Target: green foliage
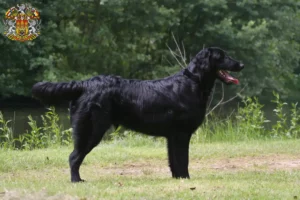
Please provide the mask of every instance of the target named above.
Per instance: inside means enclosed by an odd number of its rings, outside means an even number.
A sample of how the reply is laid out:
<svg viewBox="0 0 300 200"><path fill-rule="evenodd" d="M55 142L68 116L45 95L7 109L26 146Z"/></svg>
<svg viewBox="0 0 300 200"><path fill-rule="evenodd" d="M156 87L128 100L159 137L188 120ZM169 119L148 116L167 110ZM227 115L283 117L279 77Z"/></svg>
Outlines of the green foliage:
<svg viewBox="0 0 300 200"><path fill-rule="evenodd" d="M243 61L246 66L240 76L242 85L228 88L227 94L233 94L245 85L249 85L244 90L244 96L258 96L269 103L274 89L282 98L294 100L300 97L300 61L300 6L297 0L283 1L277 0L255 1L244 0L240 1L218 0L205 1L199 0L159 0L134 0L130 1L124 0L99 1L69 0L64 1L32 0L31 4L39 10L43 19L41 35L33 41L23 43L11 41L4 37L0 37L1 50L0 75L0 92L2 96L20 94L30 96L30 89L33 83L44 80L55 81L65 81L73 79L84 79L99 74L116 74L128 78L137 78L146 79L162 77L171 74L180 69L170 54L167 46L174 50L176 46L173 40L172 32L180 45L184 44L188 58L195 55L204 46L219 46L227 50L229 54ZM13 6L14 1L0 1L0 16L4 16L5 11ZM0 32L4 27L0 23Z"/></svg>
<svg viewBox="0 0 300 200"><path fill-rule="evenodd" d="M0 113L0 147L3 148L14 148L14 141L13 131L9 124L12 121L7 121L5 120L3 115L1 111Z"/></svg>
<svg viewBox="0 0 300 200"><path fill-rule="evenodd" d="M276 124L273 125L272 129L272 133L274 137L278 137L283 136L289 137L290 136L288 132L287 115L284 111L284 106L285 106L288 104L280 100L280 95L277 93L273 93L275 97L275 100L271 101L274 102L276 105L276 109L273 110L277 118Z"/></svg>
<svg viewBox="0 0 300 200"><path fill-rule="evenodd" d="M227 119L223 119L214 115L210 116L208 120L196 131L195 138L196 143L201 141L203 142L210 141L208 142L219 141L240 141L247 140L260 139L269 137L268 131L265 127L265 123L270 122L266 118L262 110L263 105L259 103L257 98L247 98L243 100L243 105L238 108L237 112L227 117Z"/></svg>
<svg viewBox="0 0 300 200"><path fill-rule="evenodd" d="M257 98L253 97L255 98L247 98L243 100L243 102L244 106L240 107L239 108L236 116L237 120L237 125L240 132L240 134L247 135L245 136L251 138L255 137L257 138L263 136L266 132L264 124L271 121L267 120L266 119L262 110L263 106L259 103Z"/></svg>
<svg viewBox="0 0 300 200"><path fill-rule="evenodd" d="M31 129L31 131L30 132L26 131L26 133L19 136L19 139L17 139L20 143L21 144L21 148L23 148L27 150L42 148L44 148L48 147L48 135L44 135L43 133L43 129L42 127L38 127L36 121L33 120L31 116L28 116L29 121L28 123Z"/></svg>
<svg viewBox="0 0 300 200"><path fill-rule="evenodd" d="M276 105L276 109L274 109L274 112L277 117L277 121L276 122L272 127L272 133L274 137L299 138L300 124L300 115L296 105L299 103L292 103L291 106L290 112L290 116L288 116L288 111L284 111L286 110L284 108L288 106L288 103L284 102L280 99L280 95L277 93L273 93L275 97L275 100L273 101Z"/></svg>
<svg viewBox="0 0 300 200"><path fill-rule="evenodd" d="M257 139L272 139L280 138L278 139L299 138L300 134L300 114L297 108L297 103L292 103L291 105L290 112L284 110L284 106L289 107L288 103L282 102L278 93L274 92L275 99L271 102L274 102L276 107L273 112L277 117L277 121L273 124L271 129L267 128L266 123L271 123L271 121L266 118L262 109L263 105L259 103L258 98L246 98L243 102L244 105L240 107L235 114L230 116L226 120L213 116L211 116L196 132L195 137L195 142L230 141L250 140Z"/></svg>
<svg viewBox="0 0 300 200"><path fill-rule="evenodd" d="M116 140L124 138L122 137L125 135L121 133L122 126L118 126L110 135L111 138L110 139Z"/></svg>
<svg viewBox="0 0 300 200"><path fill-rule="evenodd" d="M109 135L109 141L120 144L121 143L126 146L146 146L149 144L149 140L155 141L156 145L160 145L165 142L164 139L164 138L159 137L149 136L142 134L137 133L131 130L127 130L125 129L121 126L118 127L118 128L111 133Z"/></svg>
<svg viewBox="0 0 300 200"><path fill-rule="evenodd" d="M36 149L45 148L56 145L60 146L69 145L72 140L71 133L72 133L71 129L63 130L59 123L59 117L55 111L54 107L50 107L48 112L41 116L43 122L43 126L38 126L36 121L31 117L33 116L28 116L30 130L26 130L26 133L19 135L19 137L15 138L13 136L12 128L8 125L10 121L5 121L2 114L0 112L0 139L1 137L0 143L0 147L4 148L13 149L17 148L18 149L24 149L29 150Z"/></svg>
<svg viewBox="0 0 300 200"><path fill-rule="evenodd" d="M290 126L288 130L288 134L292 137L297 138L299 138L300 134L300 114L298 109L297 106L298 103L292 103L291 114Z"/></svg>
<svg viewBox="0 0 300 200"><path fill-rule="evenodd" d="M44 114L46 115L42 116L43 126L44 135L47 135L50 140L49 142L60 145L68 145L71 141L71 130L63 130L61 125L59 123L59 117L57 113L56 114L55 109L56 108L52 107L48 109L49 111Z"/></svg>

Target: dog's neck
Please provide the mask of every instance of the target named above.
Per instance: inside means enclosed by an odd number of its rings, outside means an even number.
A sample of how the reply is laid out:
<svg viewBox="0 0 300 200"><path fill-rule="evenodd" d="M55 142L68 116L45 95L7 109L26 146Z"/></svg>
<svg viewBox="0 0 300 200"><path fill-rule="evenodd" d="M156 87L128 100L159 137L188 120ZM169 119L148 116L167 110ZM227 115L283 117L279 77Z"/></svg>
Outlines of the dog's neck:
<svg viewBox="0 0 300 200"><path fill-rule="evenodd" d="M192 60L184 71L184 75L196 82L198 83L201 90L202 91L210 94L214 85L214 83L216 79L216 73L208 69L210 69L209 63L204 59L200 59L196 57Z"/></svg>

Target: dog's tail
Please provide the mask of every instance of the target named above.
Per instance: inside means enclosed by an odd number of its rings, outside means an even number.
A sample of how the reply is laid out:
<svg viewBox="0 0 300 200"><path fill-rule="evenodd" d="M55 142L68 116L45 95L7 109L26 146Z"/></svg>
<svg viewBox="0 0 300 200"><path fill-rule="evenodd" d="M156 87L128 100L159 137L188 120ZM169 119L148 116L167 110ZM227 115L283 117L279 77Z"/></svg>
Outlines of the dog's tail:
<svg viewBox="0 0 300 200"><path fill-rule="evenodd" d="M33 97L39 100L43 103L48 105L52 105L57 104L64 101L69 101L78 99L84 91L84 88L83 81L73 81L69 82L62 82L58 83L46 82L39 82L34 85L32 89L32 93Z"/></svg>

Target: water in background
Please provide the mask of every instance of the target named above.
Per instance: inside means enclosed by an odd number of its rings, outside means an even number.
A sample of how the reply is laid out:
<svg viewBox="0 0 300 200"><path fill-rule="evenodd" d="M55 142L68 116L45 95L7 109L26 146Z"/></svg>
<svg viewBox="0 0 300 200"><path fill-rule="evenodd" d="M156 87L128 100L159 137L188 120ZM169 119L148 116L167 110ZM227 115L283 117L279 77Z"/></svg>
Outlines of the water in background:
<svg viewBox="0 0 300 200"><path fill-rule="evenodd" d="M43 124L42 123L41 115L44 115L47 110L45 107L33 107L19 106L13 107L15 106L10 106L8 107L4 107L0 108L0 110L3 114L5 119L8 120L12 120L9 124L13 127L14 135L14 136L18 136L20 134L26 133L26 130L30 130L30 126L28 125L29 119L28 121L28 116L31 115L33 119L37 121L39 127ZM63 129L67 129L71 127L69 117L68 119L69 114L68 107L66 104L66 106L56 107L56 111L59 115L60 119L60 123L63 127ZM276 122L276 116L275 116L273 111L274 107L272 106L266 106L263 108L267 119L268 119L272 121L271 123L267 124L268 129L272 123ZM225 118L229 116L232 112L234 110L238 110L232 106L229 107L220 109L217 113L220 115Z"/></svg>
<svg viewBox="0 0 300 200"><path fill-rule="evenodd" d="M28 124L29 121L28 116L31 115L33 119L37 121L38 126L42 126L42 122L41 115L44 115L47 110L47 109L42 107L32 108L33 107L25 108L27 107L21 108L15 108L10 107L6 108L1 108L0 111L3 113L5 120L11 120L10 125L12 128L13 126L13 132L15 137L21 134L26 133L26 130L30 130L30 126ZM60 120L61 123L64 129L67 129L72 126L70 125L70 121L68 118L69 113L68 112L68 107L66 106L67 107L62 107L56 108L56 112L59 114Z"/></svg>

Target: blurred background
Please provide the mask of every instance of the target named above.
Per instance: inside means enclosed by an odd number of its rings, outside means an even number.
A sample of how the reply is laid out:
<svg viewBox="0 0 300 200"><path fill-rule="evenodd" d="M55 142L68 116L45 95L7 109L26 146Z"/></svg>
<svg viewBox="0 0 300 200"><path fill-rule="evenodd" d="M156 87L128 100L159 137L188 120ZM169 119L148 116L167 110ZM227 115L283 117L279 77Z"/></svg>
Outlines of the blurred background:
<svg viewBox="0 0 300 200"><path fill-rule="evenodd" d="M287 102L298 102L300 97L300 0L242 0L238 1L228 0L63 0L32 0L28 2L40 12L42 23L41 35L33 41L27 42L20 42L12 41L0 34L0 110L7 119L13 119L15 133L21 133L26 130L29 114L37 119L46 110L43 106L31 99L31 88L34 83L41 81L58 81L81 80L100 74L112 74L119 75L125 78L150 79L156 79L171 75L177 71L204 47L217 46L227 51L232 57L242 61L245 65L245 69L240 73L232 74L240 79L240 86L223 86L217 81L211 104L211 109L222 100L222 104L218 106L218 114L222 115L226 109L237 107L238 103L245 97L257 97L260 102L265 105L263 109L272 112L273 91L279 94L282 99ZM4 18L5 12L10 8L24 2L16 0L0 0L0 17ZM67 115L68 109L64 104L58 111L65 126L69 127ZM0 30L3 34L4 27L1 22Z"/></svg>

